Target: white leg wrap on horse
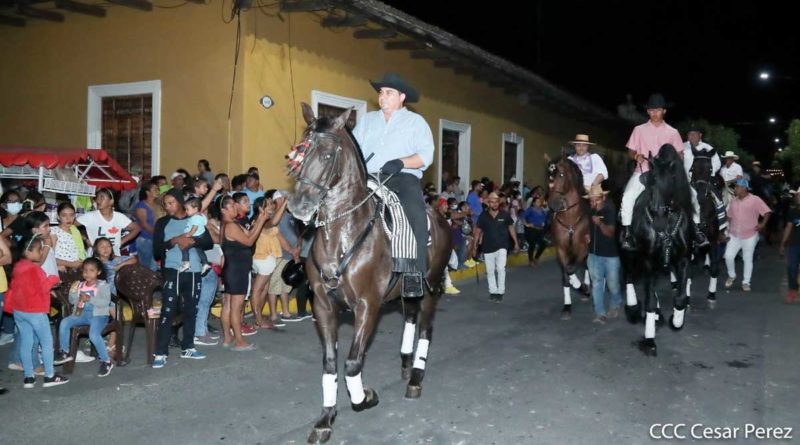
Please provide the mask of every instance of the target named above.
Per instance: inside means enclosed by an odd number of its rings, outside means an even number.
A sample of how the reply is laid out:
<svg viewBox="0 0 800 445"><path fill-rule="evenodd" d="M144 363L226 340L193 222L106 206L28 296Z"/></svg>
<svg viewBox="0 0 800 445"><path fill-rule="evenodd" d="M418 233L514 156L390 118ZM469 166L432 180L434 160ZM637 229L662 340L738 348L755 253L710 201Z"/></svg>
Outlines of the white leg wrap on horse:
<svg viewBox="0 0 800 445"><path fill-rule="evenodd" d="M674 272L670 272L670 282L673 283L677 281L677 278Z"/></svg>
<svg viewBox="0 0 800 445"><path fill-rule="evenodd" d="M637 299L634 285L631 283L627 283L626 286L626 305L630 306L634 306L638 303Z"/></svg>
<svg viewBox="0 0 800 445"><path fill-rule="evenodd" d="M571 292L569 287L563 287L564 297L564 304L567 305L571 305Z"/></svg>
<svg viewBox="0 0 800 445"><path fill-rule="evenodd" d="M402 338L401 349L401 354L409 354L413 353L413 344L415 336L416 326L414 323L405 322L404 329Z"/></svg>
<svg viewBox="0 0 800 445"><path fill-rule="evenodd" d="M569 282L573 288L578 289L581 287L581 282L574 273L569 276Z"/></svg>
<svg viewBox="0 0 800 445"><path fill-rule="evenodd" d="M585 273L584 280L584 284L588 286L592 285L591 284L591 280L590 275L588 270L586 270Z"/></svg>
<svg viewBox="0 0 800 445"><path fill-rule="evenodd" d="M352 377L348 376L345 377L348 390L351 400L352 404L358 404L364 401L365 397L361 376L361 373L356 374L358 375Z"/></svg>
<svg viewBox="0 0 800 445"><path fill-rule="evenodd" d="M690 296L691 294L691 288L692 280L690 277L688 280L687 278L686 291L686 296Z"/></svg>
<svg viewBox="0 0 800 445"><path fill-rule="evenodd" d="M705 260L704 265L709 266L710 266L710 255L708 254L706 254L706 256Z"/></svg>
<svg viewBox="0 0 800 445"><path fill-rule="evenodd" d="M413 368L418 369L424 370L426 362L428 351L430 341L426 339L420 339L418 342L414 361Z"/></svg>
<svg viewBox="0 0 800 445"><path fill-rule="evenodd" d="M655 334L656 326L655 328L656 318L656 312L646 312L645 334L645 338L650 339L655 338Z"/></svg>
<svg viewBox="0 0 800 445"><path fill-rule="evenodd" d="M675 309L673 312L673 325L677 328L681 328L684 322L685 309L681 310Z"/></svg>
<svg viewBox="0 0 800 445"><path fill-rule="evenodd" d="M337 374L323 374L322 378L323 394L323 407L335 407L337 399L337 389L338 387Z"/></svg>
<svg viewBox="0 0 800 445"><path fill-rule="evenodd" d="M709 292L716 292L717 288L717 278L715 277L711 277L709 283L709 289L708 287Z"/></svg>

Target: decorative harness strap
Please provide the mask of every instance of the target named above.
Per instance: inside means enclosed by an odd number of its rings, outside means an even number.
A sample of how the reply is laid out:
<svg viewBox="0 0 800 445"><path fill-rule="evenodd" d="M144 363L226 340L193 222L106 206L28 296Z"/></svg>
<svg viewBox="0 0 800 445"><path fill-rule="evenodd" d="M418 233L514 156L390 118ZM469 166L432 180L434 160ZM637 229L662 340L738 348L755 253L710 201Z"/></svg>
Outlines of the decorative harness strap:
<svg viewBox="0 0 800 445"><path fill-rule="evenodd" d="M313 264L319 272L324 284L330 291L338 288L340 283L340 279L344 271L355 254L364 243L367 237L371 232L381 212L381 206L376 206L376 210L367 225L365 229L359 236L351 248L341 256L341 260L332 277L327 276L319 264L315 255L311 254Z"/></svg>
<svg viewBox="0 0 800 445"><path fill-rule="evenodd" d="M574 226L580 222L582 218L582 214L579 213L578 217L571 226L567 226L559 217L559 214L563 213L576 206L581 202L579 201L561 210L556 212L555 220L558 224L567 229L569 237L568 240L570 245L572 244L573 236L575 232Z"/></svg>

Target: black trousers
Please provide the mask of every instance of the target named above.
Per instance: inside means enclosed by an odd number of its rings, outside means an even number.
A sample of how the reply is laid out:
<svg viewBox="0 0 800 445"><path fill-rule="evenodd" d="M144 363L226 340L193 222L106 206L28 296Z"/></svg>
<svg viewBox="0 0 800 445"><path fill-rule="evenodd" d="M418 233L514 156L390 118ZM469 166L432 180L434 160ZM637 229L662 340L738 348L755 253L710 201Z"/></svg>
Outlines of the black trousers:
<svg viewBox="0 0 800 445"><path fill-rule="evenodd" d="M406 173L399 173L395 175L386 183L387 187L396 193L402 205L414 233L417 245L417 257L416 259L417 269L424 275L427 270L427 242L428 238L427 219L420 181L416 176Z"/></svg>
<svg viewBox="0 0 800 445"><path fill-rule="evenodd" d="M525 227L525 236L528 243L528 258L530 262L534 259L539 259L546 246L544 239L544 229L540 228L535 228Z"/></svg>
<svg viewBox="0 0 800 445"><path fill-rule="evenodd" d="M200 293L202 278L200 273L182 272L173 269L163 268L162 272L164 277L164 283L162 289L162 301L161 318L158 329L155 355L168 355L168 349L174 320L180 310L183 314L183 333L181 343L181 350L194 348L194 337L197 307Z"/></svg>
<svg viewBox="0 0 800 445"><path fill-rule="evenodd" d="M295 294L297 305L297 310L298 314L307 314L306 303L309 302L311 303L311 313L313 313L313 296L314 298L313 292L310 287L310 282L306 279L298 286ZM306 258L301 258L301 262L304 263L306 262Z"/></svg>

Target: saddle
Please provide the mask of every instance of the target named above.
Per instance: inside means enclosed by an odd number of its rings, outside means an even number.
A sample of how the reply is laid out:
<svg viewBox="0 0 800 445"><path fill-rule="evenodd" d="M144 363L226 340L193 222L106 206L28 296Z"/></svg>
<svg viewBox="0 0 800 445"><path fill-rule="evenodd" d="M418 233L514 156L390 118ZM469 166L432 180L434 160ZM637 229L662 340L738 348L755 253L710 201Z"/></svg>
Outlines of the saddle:
<svg viewBox="0 0 800 445"><path fill-rule="evenodd" d="M379 218L384 232L390 243L392 260L392 271L402 273L416 273L417 242L410 224L400 201L396 194L386 187L381 187L379 182L375 178L369 177L367 187L374 192L373 198L379 209ZM428 226L429 232L431 223L428 219ZM428 245L432 242L429 236Z"/></svg>

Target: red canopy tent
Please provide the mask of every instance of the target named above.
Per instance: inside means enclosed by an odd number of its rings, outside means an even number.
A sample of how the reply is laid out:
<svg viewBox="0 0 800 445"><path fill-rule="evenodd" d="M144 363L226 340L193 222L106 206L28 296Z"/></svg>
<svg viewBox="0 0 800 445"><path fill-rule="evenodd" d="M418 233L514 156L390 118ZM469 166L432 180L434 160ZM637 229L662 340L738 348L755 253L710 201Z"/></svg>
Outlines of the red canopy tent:
<svg viewBox="0 0 800 445"><path fill-rule="evenodd" d="M107 187L120 191L135 188L136 183L124 169L102 149L67 149L15 146L0 146L0 177L39 179L39 190L62 193L93 196L96 187Z"/></svg>

